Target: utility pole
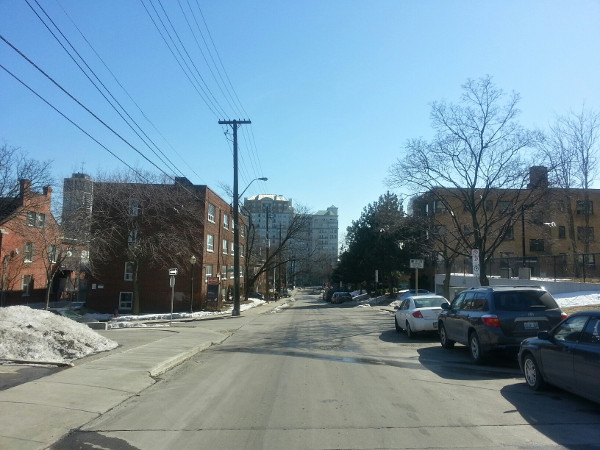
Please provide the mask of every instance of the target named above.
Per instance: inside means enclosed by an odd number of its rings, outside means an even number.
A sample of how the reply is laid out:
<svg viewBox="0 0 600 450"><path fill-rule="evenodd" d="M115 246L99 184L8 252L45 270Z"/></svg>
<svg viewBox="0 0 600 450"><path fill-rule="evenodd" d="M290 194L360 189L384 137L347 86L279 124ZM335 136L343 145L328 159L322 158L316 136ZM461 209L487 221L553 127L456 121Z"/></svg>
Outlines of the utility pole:
<svg viewBox="0 0 600 450"><path fill-rule="evenodd" d="M269 268L268 270L269 254L270 243L269 236L269 208L267 204L266 209L266 258L265 262L266 286L266 299L269 303L269 297L270 293L269 288Z"/></svg>
<svg viewBox="0 0 600 450"><path fill-rule="evenodd" d="M239 254L239 206L238 183L238 154L237 131L239 125L252 123L248 120L234 120L230 121L224 120L220 120L218 123L222 125L231 125L233 129L233 163L234 167L233 204L234 246L234 288L233 292L234 302L232 313L233 316L240 316L240 300L239 271L240 267Z"/></svg>

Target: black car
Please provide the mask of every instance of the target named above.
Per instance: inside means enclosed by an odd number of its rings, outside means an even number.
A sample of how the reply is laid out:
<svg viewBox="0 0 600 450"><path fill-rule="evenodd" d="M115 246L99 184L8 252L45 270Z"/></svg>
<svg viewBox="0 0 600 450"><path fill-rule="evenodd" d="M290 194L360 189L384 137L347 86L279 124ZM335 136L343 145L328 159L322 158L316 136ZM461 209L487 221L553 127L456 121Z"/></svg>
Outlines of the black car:
<svg viewBox="0 0 600 450"><path fill-rule="evenodd" d="M523 339L535 336L541 331L548 331L566 317L549 292L539 286L489 286L468 289L460 293L451 304L444 304L438 319L438 327L441 344L446 349L452 348L456 342L468 346L474 362L482 362L492 350L505 350L512 351L516 354Z"/></svg>
<svg viewBox="0 0 600 450"><path fill-rule="evenodd" d="M521 343L519 354L519 363L527 384L534 390L539 390L547 383L551 384L596 402L600 403L600 384L599 380L600 368L600 310L577 312L563 321L550 331L540 332L536 338L528 338Z"/></svg>

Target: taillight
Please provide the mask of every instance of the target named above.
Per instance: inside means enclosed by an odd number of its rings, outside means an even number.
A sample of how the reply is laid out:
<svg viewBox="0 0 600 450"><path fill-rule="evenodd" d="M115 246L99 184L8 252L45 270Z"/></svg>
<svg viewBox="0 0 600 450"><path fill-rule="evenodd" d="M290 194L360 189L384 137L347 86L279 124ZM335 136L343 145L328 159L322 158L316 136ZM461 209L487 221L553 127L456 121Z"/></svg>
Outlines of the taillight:
<svg viewBox="0 0 600 450"><path fill-rule="evenodd" d="M423 318L423 316L421 312L422 311L417 311L412 313L412 316L416 318Z"/></svg>
<svg viewBox="0 0 600 450"><path fill-rule="evenodd" d="M561 311L561 320L563 320L567 318L568 316L568 314L564 312Z"/></svg>
<svg viewBox="0 0 600 450"><path fill-rule="evenodd" d="M494 327L498 328L502 325L500 325L500 321L498 317L494 315L485 315L481 317L485 325L489 327Z"/></svg>

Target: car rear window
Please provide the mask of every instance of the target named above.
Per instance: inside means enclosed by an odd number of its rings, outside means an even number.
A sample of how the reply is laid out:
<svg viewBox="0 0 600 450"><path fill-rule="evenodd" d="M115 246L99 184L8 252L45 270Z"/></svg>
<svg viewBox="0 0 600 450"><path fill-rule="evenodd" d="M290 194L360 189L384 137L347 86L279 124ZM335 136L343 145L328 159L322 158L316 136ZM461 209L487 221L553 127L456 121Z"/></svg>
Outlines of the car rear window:
<svg viewBox="0 0 600 450"><path fill-rule="evenodd" d="M555 309L559 307L553 297L548 293L544 291L511 291L509 292L498 292L494 293L494 302L497 310L510 311L519 311L536 310Z"/></svg>
<svg viewBox="0 0 600 450"><path fill-rule="evenodd" d="M445 299L443 298L419 298L418 300L414 299L415 307L415 308L436 307L440 307L443 303L447 303Z"/></svg>

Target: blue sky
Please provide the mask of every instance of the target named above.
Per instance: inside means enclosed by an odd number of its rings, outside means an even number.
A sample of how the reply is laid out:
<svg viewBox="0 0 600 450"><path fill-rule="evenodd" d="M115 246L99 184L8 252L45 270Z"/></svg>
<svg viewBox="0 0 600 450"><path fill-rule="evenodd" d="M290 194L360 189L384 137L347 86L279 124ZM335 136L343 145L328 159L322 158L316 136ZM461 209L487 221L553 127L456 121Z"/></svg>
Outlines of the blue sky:
<svg viewBox="0 0 600 450"><path fill-rule="evenodd" d="M0 34L147 157L170 174L184 175L197 184L207 184L225 197L219 186L233 184L232 146L218 120L251 119L252 125L240 128L240 193L254 177L268 176L269 182L254 182L244 196L261 193L283 195L314 211L336 205L340 215L340 237L366 206L388 190L384 181L389 167L400 157L407 139L431 136L429 114L431 101L457 101L463 82L490 74L501 89L521 93L521 124L544 129L557 116L583 107L600 110L600 1L359 1L353 0L241 1L162 0L162 4L205 83L204 101L172 56L144 8L161 10L158 0L105 0L98 2L75 0L37 0L95 73L175 167L165 167L120 118L83 75L27 4L45 17L35 0L0 2ZM53 161L52 168L59 184L74 172L84 171L92 176L126 167L0 68L0 143L22 148L30 157ZM4 42L0 40L0 63L132 167L159 171L65 95ZM194 28L196 18L210 50L205 48L199 33L191 34L181 8ZM78 28L116 77L118 84L83 39Z"/></svg>

